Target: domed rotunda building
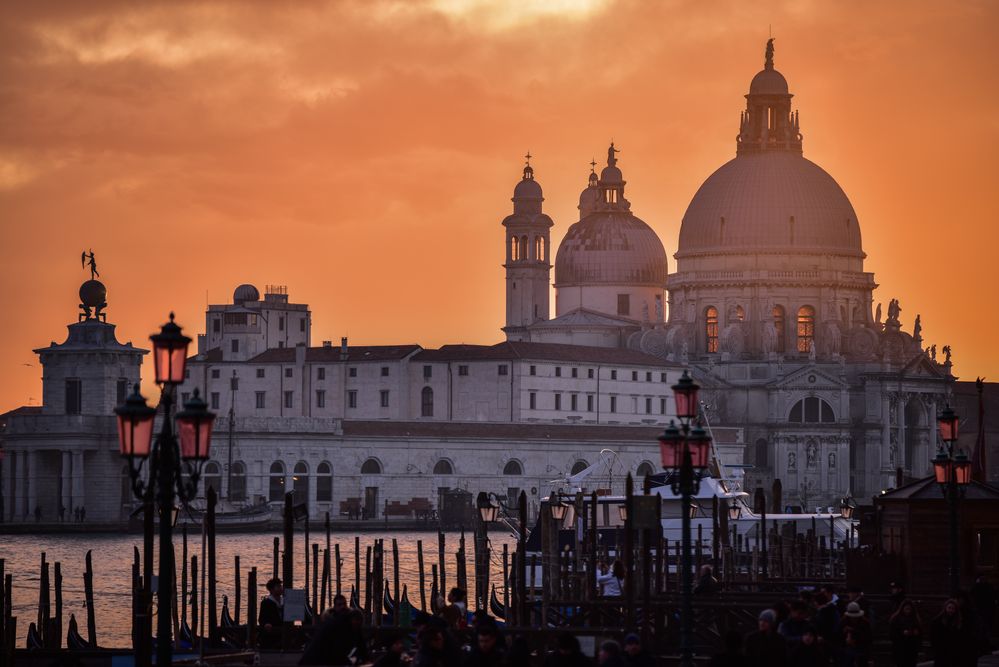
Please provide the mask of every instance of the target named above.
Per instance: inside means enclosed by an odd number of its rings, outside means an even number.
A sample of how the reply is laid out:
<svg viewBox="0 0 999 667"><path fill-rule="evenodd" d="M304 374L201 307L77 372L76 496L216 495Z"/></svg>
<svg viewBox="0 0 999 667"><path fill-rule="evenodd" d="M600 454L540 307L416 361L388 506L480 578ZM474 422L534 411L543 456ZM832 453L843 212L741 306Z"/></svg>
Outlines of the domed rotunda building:
<svg viewBox="0 0 999 667"><path fill-rule="evenodd" d="M919 316L915 314L912 334L901 332L899 303L892 299L883 323L881 306L873 307L874 274L864 271L864 253L858 217L844 191L826 171L803 156L798 112L793 110L787 80L774 67L773 40L768 41L764 68L752 79L738 133L735 157L709 176L694 195L683 218L676 255L676 271L668 276L669 314L666 336L666 357L686 362L705 388L706 417L713 423L742 427L745 445L742 460L750 488L780 478L786 500L804 506L833 504L843 494L867 495L895 485L898 477L920 477L928 472L933 451L935 417L952 380L949 347L941 364L936 362L936 346L923 350Z"/></svg>

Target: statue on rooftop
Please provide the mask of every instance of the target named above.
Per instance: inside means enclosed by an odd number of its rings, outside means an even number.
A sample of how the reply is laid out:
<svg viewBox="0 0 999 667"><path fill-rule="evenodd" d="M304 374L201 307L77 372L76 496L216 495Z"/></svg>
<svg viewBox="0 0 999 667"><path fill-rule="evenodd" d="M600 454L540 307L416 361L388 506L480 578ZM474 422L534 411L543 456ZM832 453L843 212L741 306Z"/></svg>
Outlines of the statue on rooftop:
<svg viewBox="0 0 999 667"><path fill-rule="evenodd" d="M612 141L608 149L608 153L607 164L612 167L616 165L617 160L614 154L621 151L615 148L613 141Z"/></svg>
<svg viewBox="0 0 999 667"><path fill-rule="evenodd" d="M773 69L774 45L773 47L774 38L770 37L768 40L766 45L765 60L765 69Z"/></svg>
<svg viewBox="0 0 999 667"><path fill-rule="evenodd" d="M93 280L100 276L96 264L95 255L92 249L89 250L89 256L86 250L81 253L81 266L83 267L88 264L91 272L91 279Z"/></svg>

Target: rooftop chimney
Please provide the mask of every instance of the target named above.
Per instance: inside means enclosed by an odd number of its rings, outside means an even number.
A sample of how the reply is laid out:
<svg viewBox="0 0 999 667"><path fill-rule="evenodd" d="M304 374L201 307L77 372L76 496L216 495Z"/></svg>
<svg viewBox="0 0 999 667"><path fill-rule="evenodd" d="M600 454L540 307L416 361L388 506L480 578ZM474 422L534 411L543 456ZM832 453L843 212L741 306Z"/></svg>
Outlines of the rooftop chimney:
<svg viewBox="0 0 999 667"><path fill-rule="evenodd" d="M321 345L325 348L331 348L332 342L331 340L324 340Z"/></svg>
<svg viewBox="0 0 999 667"><path fill-rule="evenodd" d="M346 361L348 357L348 337L341 337L341 349L340 356L342 361Z"/></svg>

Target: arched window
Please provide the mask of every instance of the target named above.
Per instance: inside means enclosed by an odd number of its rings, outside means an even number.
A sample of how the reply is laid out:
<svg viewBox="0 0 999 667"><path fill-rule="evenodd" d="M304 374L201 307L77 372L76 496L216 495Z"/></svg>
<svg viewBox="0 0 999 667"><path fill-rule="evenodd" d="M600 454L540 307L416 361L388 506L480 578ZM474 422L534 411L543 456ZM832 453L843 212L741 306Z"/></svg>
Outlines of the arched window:
<svg viewBox="0 0 999 667"><path fill-rule="evenodd" d="M232 464L231 473L230 486L228 494L228 500L236 502L242 502L246 500L246 467L243 462L237 461Z"/></svg>
<svg viewBox="0 0 999 667"><path fill-rule="evenodd" d="M309 472L308 465L303 461L299 461L295 466L293 470L293 496L295 504L304 503L308 503L309 499Z"/></svg>
<svg viewBox="0 0 999 667"><path fill-rule="evenodd" d="M782 355L785 351L785 340L786 332L785 311L783 306L775 305L772 312L773 318L773 322L776 332L776 352Z"/></svg>
<svg viewBox="0 0 999 667"><path fill-rule="evenodd" d="M434 399L433 388L426 386L422 389L421 396L421 415L424 417L434 417Z"/></svg>
<svg viewBox="0 0 999 667"><path fill-rule="evenodd" d="M283 500L285 489L285 468L283 463L279 461L275 461L270 465L269 487L268 498L269 502L279 502Z"/></svg>
<svg viewBox="0 0 999 667"><path fill-rule="evenodd" d="M744 308L740 305L736 305L733 313L735 322L745 322L745 313Z"/></svg>
<svg viewBox="0 0 999 667"><path fill-rule="evenodd" d="M545 258L545 239L541 236L536 236L535 239L535 259L542 262Z"/></svg>
<svg viewBox="0 0 999 667"><path fill-rule="evenodd" d="M382 467L379 461L373 458L368 458L362 465L361 470L361 474L366 475L376 475L382 473Z"/></svg>
<svg viewBox="0 0 999 667"><path fill-rule="evenodd" d="M831 423L835 422L835 415L829 403L817 397L807 397L797 402L793 405L789 414L788 421L794 423Z"/></svg>
<svg viewBox="0 0 999 667"><path fill-rule="evenodd" d="M523 475L523 468L521 463L514 459L512 459L506 463L502 474L509 476L518 476Z"/></svg>
<svg viewBox="0 0 999 667"><path fill-rule="evenodd" d="M517 260L519 255L519 239L515 236L510 236L510 260Z"/></svg>
<svg viewBox="0 0 999 667"><path fill-rule="evenodd" d="M815 316L815 310L810 306L803 306L798 310L797 319L797 351L800 353L808 353L814 338Z"/></svg>
<svg viewBox="0 0 999 667"><path fill-rule="evenodd" d="M528 237L525 235L523 235L520 240L519 253L519 259L524 260L528 258L529 248L528 241Z"/></svg>
<svg viewBox="0 0 999 667"><path fill-rule="evenodd" d="M433 469L433 474L438 475L450 475L454 474L453 465L446 459L440 459L435 465Z"/></svg>
<svg viewBox="0 0 999 667"><path fill-rule="evenodd" d="M576 475L584 470L589 467L589 463L587 461L580 459L575 462L571 468L570 475Z"/></svg>
<svg viewBox="0 0 999 667"><path fill-rule="evenodd" d="M769 465L769 450L768 443L766 439L761 438L756 440L754 448L755 449L754 464L757 468L767 468Z"/></svg>
<svg viewBox="0 0 999 667"><path fill-rule="evenodd" d="M716 353L718 350L718 312L715 307L711 306L705 310L705 321L706 349L708 353Z"/></svg>
<svg viewBox="0 0 999 667"><path fill-rule="evenodd" d="M332 502L332 465L328 462L324 461L318 464L316 474L316 480L317 484L316 497L317 502Z"/></svg>
<svg viewBox="0 0 999 667"><path fill-rule="evenodd" d="M216 461L210 461L205 464L202 475L203 479L202 493L206 498L210 487L215 490L217 499L221 494L221 467Z"/></svg>
<svg viewBox="0 0 999 667"><path fill-rule="evenodd" d="M648 461L643 461L638 467L636 471L636 478L639 479L644 479L644 478L655 474L655 470L653 464Z"/></svg>

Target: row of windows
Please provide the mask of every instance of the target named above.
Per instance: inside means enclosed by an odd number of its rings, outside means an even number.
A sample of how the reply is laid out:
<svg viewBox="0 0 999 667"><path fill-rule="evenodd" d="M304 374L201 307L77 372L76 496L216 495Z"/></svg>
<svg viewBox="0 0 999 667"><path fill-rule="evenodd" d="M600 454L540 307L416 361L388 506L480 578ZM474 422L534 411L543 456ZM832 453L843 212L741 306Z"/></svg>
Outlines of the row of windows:
<svg viewBox="0 0 999 667"><path fill-rule="evenodd" d="M814 340L815 332L815 309L807 305L799 308L797 313L796 342L796 350L800 353L808 353ZM712 353L718 352L719 329L719 314L717 308L713 306L708 306L705 311L705 335L707 352ZM776 304L771 313L777 336L775 343L776 352L784 353L786 349L786 320L784 307ZM741 322L745 320L745 313L742 306L736 306L734 312L734 322Z"/></svg>
<svg viewBox="0 0 999 667"><path fill-rule="evenodd" d="M545 259L545 239L541 236L534 236L534 255L529 257L529 243L527 235L520 236L522 237L510 236L510 260L523 260L532 259L541 260Z"/></svg>
<svg viewBox="0 0 999 667"><path fill-rule="evenodd" d="M554 410L559 411L566 409L574 412L580 410L579 403L579 394L568 394L569 400L567 405L563 399L564 393L554 393ZM654 399L650 397L644 397L644 414L653 414ZM585 411L594 412L595 395L587 393ZM537 392L529 392L529 409L533 410L538 409ZM618 396L609 396L609 402L610 406L609 410L612 414L618 411ZM658 401L658 414L666 414L666 399L661 397ZM633 397L634 412L638 414L639 397Z"/></svg>
<svg viewBox="0 0 999 667"><path fill-rule="evenodd" d="M67 378L64 385L65 389L64 397L65 409L65 414L73 415L82 413L83 393L83 386L81 378ZM124 378L119 378L116 382L116 391L115 404L119 405L125 402L128 392L128 381Z"/></svg>
<svg viewBox="0 0 999 667"><path fill-rule="evenodd" d="M326 380L326 367L318 367L316 370L316 380ZM266 377L266 368L260 367L255 370L256 377L261 379ZM220 379L221 375L221 370L217 368L211 369L210 374L212 379ZM286 367L283 371L285 377L290 378L294 377L294 367ZM380 376L385 377L390 376L390 367L384 365L380 370ZM349 367L348 372L348 377L357 377L357 367ZM190 369L185 371L185 377L190 379ZM425 376L429 377L426 373L429 367L424 367ZM234 346L233 352L239 352ZM234 377L234 381L239 379Z"/></svg>
<svg viewBox="0 0 999 667"><path fill-rule="evenodd" d="M223 317L226 325L243 326L256 326L258 314L236 313L224 313ZM212 318L212 330L214 334L220 334L223 318ZM305 333L307 326L307 318L303 317L298 319L299 328L299 332ZM285 315L278 316L278 331L285 331L286 320Z"/></svg>
<svg viewBox="0 0 999 667"><path fill-rule="evenodd" d="M267 391L255 391L255 409L267 409ZM295 391L287 390L282 393L284 409L291 409L295 407ZM358 405L358 391L349 389L346 393L348 408L356 409ZM315 390L315 408L326 408L326 390ZM221 392L211 392L209 398L210 410L220 410ZM381 390L379 393L380 407L385 408L390 407L390 390ZM187 402L192 394L188 392L183 392L181 396L182 404Z"/></svg>

